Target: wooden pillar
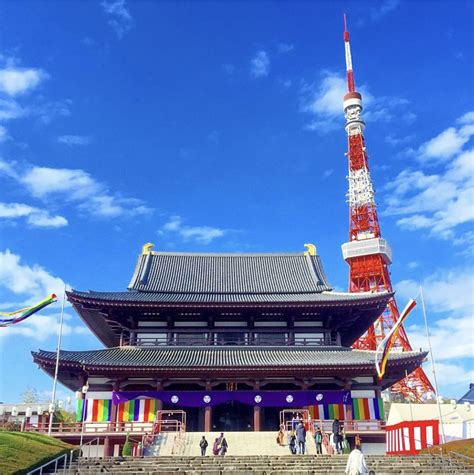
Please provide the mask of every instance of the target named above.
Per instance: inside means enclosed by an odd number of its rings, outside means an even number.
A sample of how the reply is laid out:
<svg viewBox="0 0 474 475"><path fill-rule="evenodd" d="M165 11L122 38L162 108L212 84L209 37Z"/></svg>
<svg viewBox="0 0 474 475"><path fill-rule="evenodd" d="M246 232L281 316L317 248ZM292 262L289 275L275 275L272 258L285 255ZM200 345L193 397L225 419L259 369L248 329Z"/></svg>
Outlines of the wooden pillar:
<svg viewBox="0 0 474 475"><path fill-rule="evenodd" d="M161 391L163 389L163 385L161 380L157 380L156 385L156 389L157 391ZM162 410L163 408L163 403L161 399L158 399L157 402L157 411Z"/></svg>
<svg viewBox="0 0 474 475"><path fill-rule="evenodd" d="M207 406L205 407L204 420L204 431L207 432L211 432L212 430L212 410L211 406Z"/></svg>
<svg viewBox="0 0 474 475"><path fill-rule="evenodd" d="M261 407L256 405L255 407L254 405L254 430L255 432L259 432L261 429Z"/></svg>
<svg viewBox="0 0 474 475"><path fill-rule="evenodd" d="M118 405L112 402L111 406L110 421L110 431L114 431L117 430ZM120 384L117 380L113 382L113 388L112 386L113 391L119 391L120 389Z"/></svg>
<svg viewBox="0 0 474 475"><path fill-rule="evenodd" d="M109 436L106 436L104 439L103 455L104 457L108 457L113 456L113 451L114 447L110 442Z"/></svg>
<svg viewBox="0 0 474 475"><path fill-rule="evenodd" d="M211 406L207 406L205 407L204 418L204 431L207 432L211 432L212 430L212 408ZM211 391L212 389L211 381L206 381L206 391Z"/></svg>
<svg viewBox="0 0 474 475"><path fill-rule="evenodd" d="M254 408L254 412L253 416L254 422L254 431L257 432L261 431L261 407L255 404ZM254 384L254 390L259 391L260 389L260 381L255 381Z"/></svg>

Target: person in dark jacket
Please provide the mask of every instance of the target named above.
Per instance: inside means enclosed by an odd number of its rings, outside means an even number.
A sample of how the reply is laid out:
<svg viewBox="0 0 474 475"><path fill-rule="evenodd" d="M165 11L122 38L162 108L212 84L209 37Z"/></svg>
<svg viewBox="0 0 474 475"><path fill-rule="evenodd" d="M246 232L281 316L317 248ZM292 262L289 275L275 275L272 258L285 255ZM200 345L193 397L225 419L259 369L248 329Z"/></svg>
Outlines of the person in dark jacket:
<svg viewBox="0 0 474 475"><path fill-rule="evenodd" d="M343 454L343 445L342 447L343 440L343 436L342 431L340 428L339 431L335 436L335 440L336 448L338 454Z"/></svg>
<svg viewBox="0 0 474 475"><path fill-rule="evenodd" d="M201 440L199 444L201 452L201 456L205 456L206 454L206 450L208 446L208 444L207 440L206 440L204 435L203 435Z"/></svg>
<svg viewBox="0 0 474 475"><path fill-rule="evenodd" d="M338 419L334 419L333 423L332 424L332 432L334 435L335 436L339 433L340 427L340 423Z"/></svg>
<svg viewBox="0 0 474 475"><path fill-rule="evenodd" d="M291 454L295 455L297 450L296 447L296 437L294 432L293 431L290 433L289 440L289 444L288 444Z"/></svg>
<svg viewBox="0 0 474 475"><path fill-rule="evenodd" d="M306 430L302 421L300 421L297 427L296 432L296 437L298 445L298 453L302 455L305 454L306 433Z"/></svg>
<svg viewBox="0 0 474 475"><path fill-rule="evenodd" d="M228 449L228 444L225 437L224 438L224 433L221 433L220 437L219 438L219 454L220 456L224 456L226 453Z"/></svg>

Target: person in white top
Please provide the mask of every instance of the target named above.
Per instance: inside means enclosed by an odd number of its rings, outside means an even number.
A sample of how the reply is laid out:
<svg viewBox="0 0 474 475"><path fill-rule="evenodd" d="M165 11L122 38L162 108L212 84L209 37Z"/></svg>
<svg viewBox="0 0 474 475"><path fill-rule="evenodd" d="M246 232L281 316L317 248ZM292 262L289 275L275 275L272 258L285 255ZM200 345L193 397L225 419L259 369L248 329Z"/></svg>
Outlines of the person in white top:
<svg viewBox="0 0 474 475"><path fill-rule="evenodd" d="M368 467L367 467L364 455L361 451L359 445L356 445L355 447L349 455L345 471L345 475L368 475Z"/></svg>

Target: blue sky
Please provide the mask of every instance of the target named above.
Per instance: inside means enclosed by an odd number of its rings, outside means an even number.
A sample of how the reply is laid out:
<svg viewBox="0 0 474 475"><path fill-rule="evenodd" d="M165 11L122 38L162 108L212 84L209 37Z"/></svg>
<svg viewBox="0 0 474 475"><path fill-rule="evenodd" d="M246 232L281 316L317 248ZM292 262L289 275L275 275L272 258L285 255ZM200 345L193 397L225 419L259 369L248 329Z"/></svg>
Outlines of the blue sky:
<svg viewBox="0 0 474 475"><path fill-rule="evenodd" d="M0 300L4 311L37 301L53 291L59 294L64 283L76 289L125 290L142 243L154 241L157 250L262 252L303 251L304 242L315 242L333 286L346 290L348 269L339 250L348 233L346 139L343 126L344 60L342 13L348 13L356 84L364 96L367 143L383 235L395 251L391 272L401 306L424 285L442 395L459 398L474 380L473 317L474 162L473 49L473 8L470 2L241 2L108 2L0 2ZM20 325L0 331L0 401L16 401L28 385L47 395L53 381L32 364L30 350L55 349L59 304ZM68 306L63 349L87 349L101 347ZM413 347L427 347L419 308L409 318L406 325Z"/></svg>

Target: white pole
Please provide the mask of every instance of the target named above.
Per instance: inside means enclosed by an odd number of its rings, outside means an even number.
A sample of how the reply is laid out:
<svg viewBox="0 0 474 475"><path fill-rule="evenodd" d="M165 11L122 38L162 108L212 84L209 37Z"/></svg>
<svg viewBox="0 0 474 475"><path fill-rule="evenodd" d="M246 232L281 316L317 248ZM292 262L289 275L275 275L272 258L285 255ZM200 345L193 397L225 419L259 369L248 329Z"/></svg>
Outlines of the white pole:
<svg viewBox="0 0 474 475"><path fill-rule="evenodd" d="M55 409L56 399L56 394L57 382L59 366L60 352L62 333L64 313L65 302L66 296L66 285L64 285L63 296L61 308L60 322L58 338L56 358L55 373L53 382L52 401L52 405L53 411L50 411L50 417L49 422L48 435L51 436L52 430L52 426Z"/></svg>
<svg viewBox="0 0 474 475"><path fill-rule="evenodd" d="M410 413L412 423L413 421L413 411L411 397L408 397L409 403ZM405 378L408 379L408 373L406 369L405 372Z"/></svg>
<svg viewBox="0 0 474 475"><path fill-rule="evenodd" d="M420 293L424 320L426 333L429 347L430 358L435 388L435 393L438 409L440 423L442 436L442 442L445 443L446 441L445 436L443 419L442 414L439 397L439 393L436 374L435 370L434 357L432 349L429 331L427 319L426 310L424 299L423 290L420 285Z"/></svg>

